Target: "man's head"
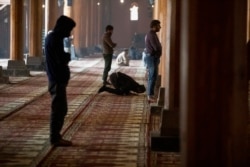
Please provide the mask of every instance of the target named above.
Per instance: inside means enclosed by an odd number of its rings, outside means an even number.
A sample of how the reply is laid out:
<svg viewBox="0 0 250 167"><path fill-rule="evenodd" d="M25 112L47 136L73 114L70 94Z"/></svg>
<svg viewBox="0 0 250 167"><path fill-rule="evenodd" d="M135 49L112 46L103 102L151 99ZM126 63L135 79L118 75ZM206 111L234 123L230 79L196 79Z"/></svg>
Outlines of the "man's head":
<svg viewBox="0 0 250 167"><path fill-rule="evenodd" d="M128 49L126 47L124 50L125 53L128 53Z"/></svg>
<svg viewBox="0 0 250 167"><path fill-rule="evenodd" d="M114 29L112 25L107 25L105 30L107 31L105 32L113 32L113 28Z"/></svg>
<svg viewBox="0 0 250 167"><path fill-rule="evenodd" d="M146 89L144 85L138 85L138 87L136 89L136 93L143 93L147 90Z"/></svg>
<svg viewBox="0 0 250 167"><path fill-rule="evenodd" d="M161 27L160 25L160 21L158 20L152 20L150 24L150 27L153 31L158 32L160 31Z"/></svg>
<svg viewBox="0 0 250 167"><path fill-rule="evenodd" d="M56 24L53 30L54 32L58 33L63 37L69 37L72 30L76 25L75 21L72 19L66 16L63 15L61 16L57 19Z"/></svg>

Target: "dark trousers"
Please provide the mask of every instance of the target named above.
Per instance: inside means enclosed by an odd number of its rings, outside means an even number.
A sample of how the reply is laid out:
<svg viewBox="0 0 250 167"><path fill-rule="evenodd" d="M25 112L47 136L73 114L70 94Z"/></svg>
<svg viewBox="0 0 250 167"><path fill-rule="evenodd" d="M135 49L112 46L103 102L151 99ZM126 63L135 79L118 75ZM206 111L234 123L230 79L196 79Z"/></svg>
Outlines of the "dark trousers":
<svg viewBox="0 0 250 167"><path fill-rule="evenodd" d="M105 65L104 64L103 78L102 76L103 82L106 82L107 80L109 70L110 72L112 61L112 56L114 55L110 54L103 54L104 61Z"/></svg>
<svg viewBox="0 0 250 167"><path fill-rule="evenodd" d="M64 123L64 119L67 113L68 108L67 107L67 101L66 90L67 84L61 84L49 82L49 90L51 97L51 106L50 125L50 142L53 143L54 143L60 140L61 138L61 137L60 133Z"/></svg>

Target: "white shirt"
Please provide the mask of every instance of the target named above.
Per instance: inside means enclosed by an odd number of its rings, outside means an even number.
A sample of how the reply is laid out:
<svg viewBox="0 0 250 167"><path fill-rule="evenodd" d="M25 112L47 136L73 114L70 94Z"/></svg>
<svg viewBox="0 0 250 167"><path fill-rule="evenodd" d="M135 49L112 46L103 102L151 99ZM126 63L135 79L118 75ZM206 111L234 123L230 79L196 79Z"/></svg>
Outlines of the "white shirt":
<svg viewBox="0 0 250 167"><path fill-rule="evenodd" d="M124 52L126 51L121 52L117 57L116 60L116 64L118 65L125 66L129 66L129 62L128 51Z"/></svg>

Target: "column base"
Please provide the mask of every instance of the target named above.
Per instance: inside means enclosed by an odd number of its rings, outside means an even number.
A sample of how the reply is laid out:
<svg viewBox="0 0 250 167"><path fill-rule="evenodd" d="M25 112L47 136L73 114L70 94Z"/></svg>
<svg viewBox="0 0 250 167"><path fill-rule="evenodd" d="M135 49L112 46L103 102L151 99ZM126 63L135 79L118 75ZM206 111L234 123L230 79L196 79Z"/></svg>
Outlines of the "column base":
<svg viewBox="0 0 250 167"><path fill-rule="evenodd" d="M30 76L30 72L26 66L24 61L22 60L9 60L8 63L7 70L4 70L4 74L7 76Z"/></svg>
<svg viewBox="0 0 250 167"><path fill-rule="evenodd" d="M26 64L28 69L32 71L45 71L45 61L43 57L27 57L27 59Z"/></svg>
<svg viewBox="0 0 250 167"><path fill-rule="evenodd" d="M0 83L5 84L9 83L9 77L5 76L4 75L3 70L1 65L0 68Z"/></svg>
<svg viewBox="0 0 250 167"><path fill-rule="evenodd" d="M160 106L163 106L164 108L165 96L165 88L164 87L160 87L159 89L158 98L157 104Z"/></svg>
<svg viewBox="0 0 250 167"><path fill-rule="evenodd" d="M151 133L151 151L162 152L180 152L180 140L179 136L161 136L160 133L152 132Z"/></svg>
<svg viewBox="0 0 250 167"><path fill-rule="evenodd" d="M151 120L153 124L154 122L155 124L154 117L156 117L160 118L159 125L159 129L150 133L150 141L151 149L152 151L161 152L180 152L180 148L179 125L179 113L177 112L170 112L169 110L163 109L163 107L155 105L150 106L150 113L151 117L150 122Z"/></svg>

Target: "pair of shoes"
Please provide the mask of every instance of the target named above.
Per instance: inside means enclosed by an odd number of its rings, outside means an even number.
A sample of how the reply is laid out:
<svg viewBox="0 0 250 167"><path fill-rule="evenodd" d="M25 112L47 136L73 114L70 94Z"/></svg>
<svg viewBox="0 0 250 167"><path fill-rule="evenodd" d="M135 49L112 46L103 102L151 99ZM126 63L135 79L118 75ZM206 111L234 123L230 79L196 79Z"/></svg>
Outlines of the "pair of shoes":
<svg viewBox="0 0 250 167"><path fill-rule="evenodd" d="M156 102L156 99L152 96L148 96L147 101L148 99L148 103L152 103Z"/></svg>
<svg viewBox="0 0 250 167"><path fill-rule="evenodd" d="M105 81L104 80L103 85L110 85L112 84L107 81Z"/></svg>
<svg viewBox="0 0 250 167"><path fill-rule="evenodd" d="M63 139L61 139L58 141L50 144L56 147L58 147L62 146L63 147L72 146L73 143L70 141Z"/></svg>
<svg viewBox="0 0 250 167"><path fill-rule="evenodd" d="M106 86L104 84L98 91L98 93L100 93L104 91L105 91Z"/></svg>

